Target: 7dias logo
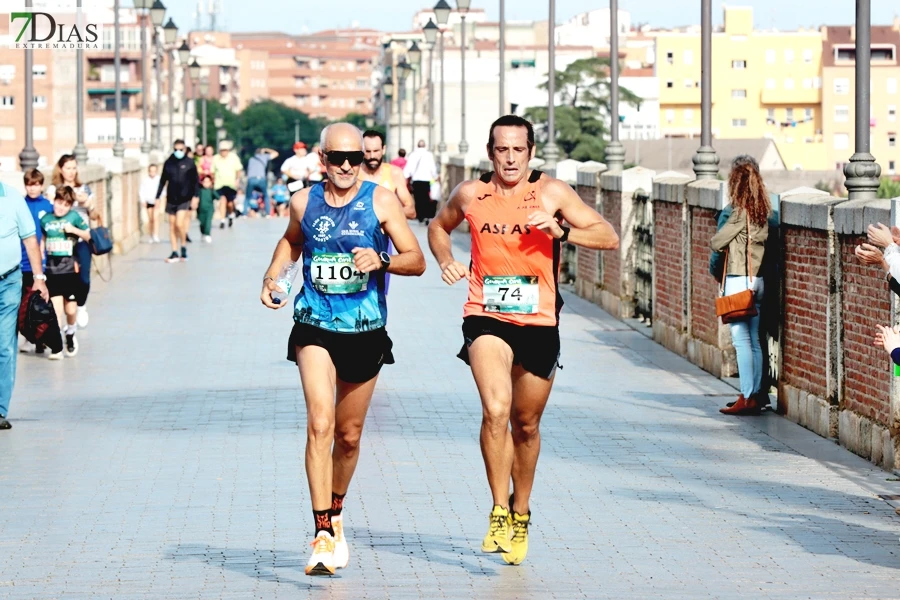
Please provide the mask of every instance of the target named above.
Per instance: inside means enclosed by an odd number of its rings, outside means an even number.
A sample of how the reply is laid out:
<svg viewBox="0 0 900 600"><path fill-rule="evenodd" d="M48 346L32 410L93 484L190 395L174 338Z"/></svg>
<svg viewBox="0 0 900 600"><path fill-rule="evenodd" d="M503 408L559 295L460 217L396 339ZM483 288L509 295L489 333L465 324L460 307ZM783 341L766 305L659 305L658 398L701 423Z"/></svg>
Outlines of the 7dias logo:
<svg viewBox="0 0 900 600"><path fill-rule="evenodd" d="M102 31L102 24L88 18L84 10L74 7L75 0L63 3L46 3L46 8L36 9L19 6L11 9L9 15L9 23L8 46L13 49L96 50L101 49Z"/></svg>

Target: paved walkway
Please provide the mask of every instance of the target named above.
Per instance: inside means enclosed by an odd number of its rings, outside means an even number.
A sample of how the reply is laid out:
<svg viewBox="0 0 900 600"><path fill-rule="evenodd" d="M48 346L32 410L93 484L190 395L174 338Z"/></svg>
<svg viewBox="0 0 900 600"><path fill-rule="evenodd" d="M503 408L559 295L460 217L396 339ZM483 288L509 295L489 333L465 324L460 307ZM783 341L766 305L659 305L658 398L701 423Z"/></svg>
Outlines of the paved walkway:
<svg viewBox="0 0 900 600"><path fill-rule="evenodd" d="M479 402L468 370L456 357L465 287L446 288L432 259L423 278L392 283L390 328L398 364L385 369L369 414L359 469L346 504L353 563L331 580L303 575L312 521L304 473L305 411L295 366L284 360L290 313L265 311L257 300L260 279L284 221L241 221L234 231L216 232L213 246L193 245L189 264L165 265L166 246L144 246L117 261L112 284L96 284L79 356L56 363L23 355L11 414L15 429L0 435L0 509L2 513L0 598L536 598L900 598L900 524L892 506L875 495L900 493L889 474L776 416L725 418L716 411L734 391L591 305L569 295L563 319L563 366L543 424L543 448L533 500L532 548L525 564L514 568L478 551L491 505L478 446Z"/></svg>

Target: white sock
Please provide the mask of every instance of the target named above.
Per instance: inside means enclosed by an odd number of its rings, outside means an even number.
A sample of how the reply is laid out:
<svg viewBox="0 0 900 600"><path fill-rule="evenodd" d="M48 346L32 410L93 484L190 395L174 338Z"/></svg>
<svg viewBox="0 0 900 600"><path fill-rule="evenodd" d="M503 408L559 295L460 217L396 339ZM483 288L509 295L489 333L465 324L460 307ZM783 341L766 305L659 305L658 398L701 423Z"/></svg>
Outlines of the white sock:
<svg viewBox="0 0 900 600"><path fill-rule="evenodd" d="M76 332L77 328L77 324L69 325L67 324L66 328L65 329L65 334L68 335L74 335Z"/></svg>

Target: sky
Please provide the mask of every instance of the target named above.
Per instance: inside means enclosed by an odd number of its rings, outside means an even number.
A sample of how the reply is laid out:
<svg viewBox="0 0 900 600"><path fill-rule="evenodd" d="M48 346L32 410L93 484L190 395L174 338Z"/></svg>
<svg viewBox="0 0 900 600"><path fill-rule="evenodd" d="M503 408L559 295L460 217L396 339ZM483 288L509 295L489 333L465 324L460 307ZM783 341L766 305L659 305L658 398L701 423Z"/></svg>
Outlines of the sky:
<svg viewBox="0 0 900 600"><path fill-rule="evenodd" d="M262 3L243 0L214 0L224 5L224 27L217 28L232 31L281 31L294 34L351 26L354 20L359 20L359 26L387 31L401 31L411 27L412 15L419 9L434 5L430 0L341 0L329 9L311 0L266 0ZM753 5L755 25L758 29L775 27L782 30L844 24L852 24L855 18L855 3L850 0L735 0L734 5ZM632 23L648 23L661 27L695 24L700 22L700 2L683 0L619 0L620 9L631 11ZM548 13L548 0L506 0L507 20L544 20ZM169 0L167 17L171 16L182 31L194 28L197 0ZM605 6L604 2L593 0L556 0L557 21L564 21L579 13ZM900 14L900 3L896 0L872 0L872 24L891 24L895 14ZM484 8L492 21L498 18L499 0L472 0L472 8ZM713 0L713 18L716 25L722 22L722 0ZM695 7L689 15L685 8L689 3ZM211 0L202 0L208 5Z"/></svg>

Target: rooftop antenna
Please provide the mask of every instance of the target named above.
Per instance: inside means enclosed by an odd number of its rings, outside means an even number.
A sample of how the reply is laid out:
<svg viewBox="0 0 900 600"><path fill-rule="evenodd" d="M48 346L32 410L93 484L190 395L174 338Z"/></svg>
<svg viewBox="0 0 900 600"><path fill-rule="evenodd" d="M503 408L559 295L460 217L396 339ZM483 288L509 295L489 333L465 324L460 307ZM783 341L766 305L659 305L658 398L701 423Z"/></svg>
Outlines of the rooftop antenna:
<svg viewBox="0 0 900 600"><path fill-rule="evenodd" d="M218 9L216 0L209 0L210 29L212 31L216 31L216 24Z"/></svg>

